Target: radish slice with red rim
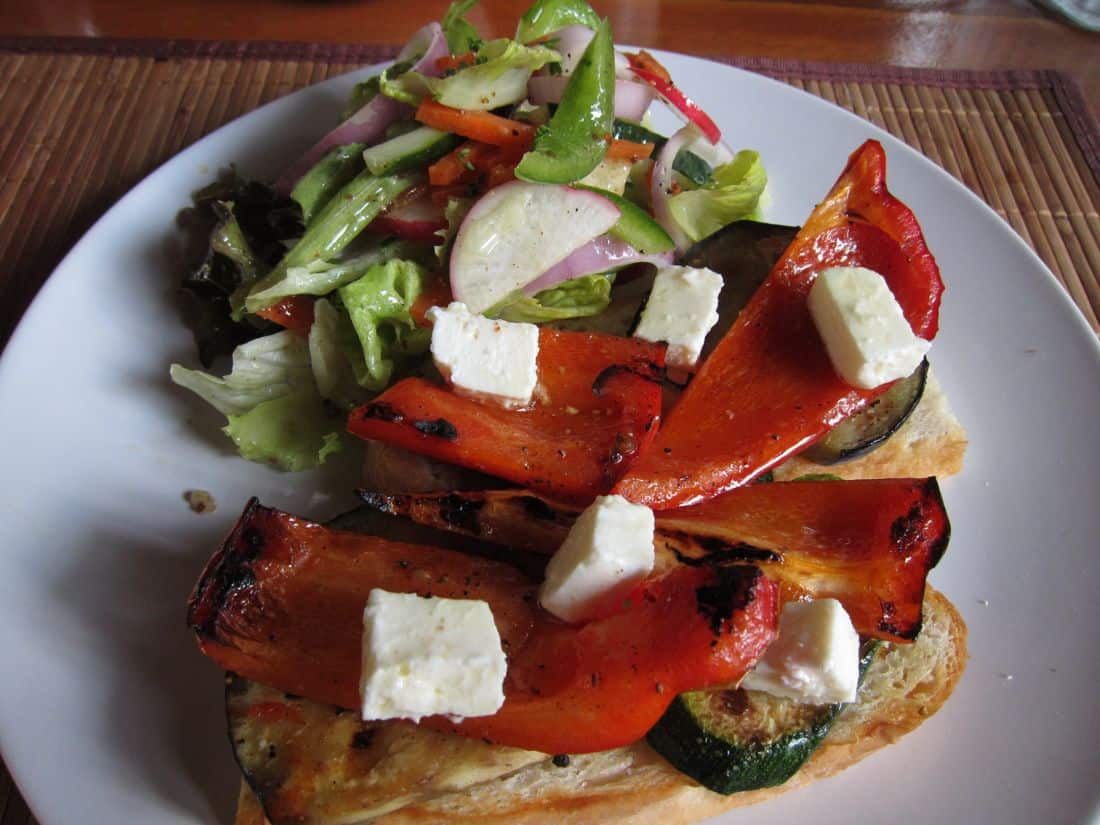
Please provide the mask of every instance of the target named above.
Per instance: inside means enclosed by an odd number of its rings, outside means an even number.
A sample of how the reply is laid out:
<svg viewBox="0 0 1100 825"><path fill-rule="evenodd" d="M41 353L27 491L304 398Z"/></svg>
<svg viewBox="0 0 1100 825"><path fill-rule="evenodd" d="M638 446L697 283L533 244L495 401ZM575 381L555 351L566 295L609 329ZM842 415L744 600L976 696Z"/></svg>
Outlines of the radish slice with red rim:
<svg viewBox="0 0 1100 825"><path fill-rule="evenodd" d="M464 219L456 236L450 260L450 283L455 299L466 304L472 312L483 313L516 291L526 287L576 250L609 230L620 218L620 209L601 195L565 186L514 181L493 189L476 203Z"/></svg>

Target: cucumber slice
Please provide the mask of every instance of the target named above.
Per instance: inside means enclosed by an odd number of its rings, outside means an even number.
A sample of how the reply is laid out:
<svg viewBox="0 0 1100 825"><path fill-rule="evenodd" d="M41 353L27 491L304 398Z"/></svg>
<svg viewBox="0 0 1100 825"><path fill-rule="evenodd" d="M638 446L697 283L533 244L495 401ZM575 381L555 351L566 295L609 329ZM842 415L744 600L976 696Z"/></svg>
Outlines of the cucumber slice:
<svg viewBox="0 0 1100 825"><path fill-rule="evenodd" d="M673 163L673 169L698 186L702 186L712 179L713 165L697 154L686 149L679 152ZM667 142L667 138L638 124L616 118L613 125L613 134L615 138L638 143L655 143L655 153Z"/></svg>
<svg viewBox="0 0 1100 825"><path fill-rule="evenodd" d="M675 247L674 241L662 227L647 213L634 203L615 193L596 187L575 183L575 188L586 190L606 198L619 208L621 214L616 224L609 229L608 233L629 244L641 253L648 254L670 251Z"/></svg>
<svg viewBox="0 0 1100 825"><path fill-rule="evenodd" d="M885 441L906 421L921 399L925 386L929 362L925 358L915 371L908 377L897 382L863 410L838 424L822 439L802 453L803 457L818 464L831 465L854 459L871 451Z"/></svg>
<svg viewBox="0 0 1100 825"><path fill-rule="evenodd" d="M429 127L423 126L369 148L363 152L363 158L372 175L381 176L422 167L443 156L456 147L463 140L458 136Z"/></svg>
<svg viewBox="0 0 1100 825"><path fill-rule="evenodd" d="M673 161L673 170L679 173L696 185L703 186L711 180L713 175L713 167L693 152L686 150L681 150Z"/></svg>
<svg viewBox="0 0 1100 825"><path fill-rule="evenodd" d="M618 139L639 143L654 143L658 149L667 141L666 137L650 130L639 124L629 121L616 118L613 122L613 136Z"/></svg>
<svg viewBox="0 0 1100 825"><path fill-rule="evenodd" d="M648 743L676 768L712 791L727 794L781 785L794 775L825 737L833 721L846 705L807 705L757 691L746 691L738 688L691 692L679 695L647 737ZM873 658L879 643L871 641L861 649L861 679Z"/></svg>

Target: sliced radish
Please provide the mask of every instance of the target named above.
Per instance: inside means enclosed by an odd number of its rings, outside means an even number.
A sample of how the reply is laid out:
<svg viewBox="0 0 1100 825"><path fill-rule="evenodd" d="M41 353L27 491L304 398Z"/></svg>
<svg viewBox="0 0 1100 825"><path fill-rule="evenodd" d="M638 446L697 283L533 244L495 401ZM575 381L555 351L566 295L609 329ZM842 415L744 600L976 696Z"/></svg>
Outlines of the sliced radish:
<svg viewBox="0 0 1100 825"><path fill-rule="evenodd" d="M614 99L614 109L615 117L632 121L641 121L657 94L649 85L630 80L617 79L615 84ZM531 77L528 83L529 100L536 105L559 102L569 81L569 77L563 76L542 75Z"/></svg>
<svg viewBox="0 0 1100 825"><path fill-rule="evenodd" d="M444 213L444 205L434 202L427 187L414 187L410 192L410 197L402 197L370 224L367 230L376 234L391 235L414 242L436 244L440 243L440 238L437 234L446 228L447 222Z"/></svg>
<svg viewBox="0 0 1100 825"><path fill-rule="evenodd" d="M607 231L619 220L620 210L607 199L593 193L559 185L538 184L516 181L499 186L480 199L466 216L455 239L450 262L450 283L455 300L463 302L475 313L485 312L516 290L525 287L575 250Z"/></svg>
<svg viewBox="0 0 1100 825"><path fill-rule="evenodd" d="M635 75L651 85L672 108L688 122L696 125L711 143L717 143L721 138L721 130L704 110L670 81L653 71L634 65L632 69Z"/></svg>

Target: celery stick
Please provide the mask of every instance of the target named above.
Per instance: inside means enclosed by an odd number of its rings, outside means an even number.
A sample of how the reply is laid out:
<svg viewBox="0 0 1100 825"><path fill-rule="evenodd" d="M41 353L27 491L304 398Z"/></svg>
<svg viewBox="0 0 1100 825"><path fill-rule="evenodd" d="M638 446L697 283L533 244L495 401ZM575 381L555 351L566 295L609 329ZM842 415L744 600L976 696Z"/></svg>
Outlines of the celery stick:
<svg viewBox="0 0 1100 825"><path fill-rule="evenodd" d="M334 148L319 161L300 179L291 192L291 197L302 207L303 219L307 227L335 193L364 170L362 154L367 145L362 143L353 143Z"/></svg>
<svg viewBox="0 0 1100 825"><path fill-rule="evenodd" d="M242 309L253 314L271 305L254 297L280 282L290 267L306 266L318 260L332 260L353 240L400 194L413 185L415 178L411 175L394 175L378 178L365 171L339 190L316 216L301 238L272 271L259 280L241 287L231 299L235 318L243 314Z"/></svg>

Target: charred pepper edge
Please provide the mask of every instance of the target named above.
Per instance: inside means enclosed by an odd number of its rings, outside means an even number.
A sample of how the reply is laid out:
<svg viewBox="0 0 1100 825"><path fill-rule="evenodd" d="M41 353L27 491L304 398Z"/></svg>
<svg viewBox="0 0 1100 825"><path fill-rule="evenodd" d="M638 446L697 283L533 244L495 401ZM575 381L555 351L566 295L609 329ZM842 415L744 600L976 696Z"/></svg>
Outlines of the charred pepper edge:
<svg viewBox="0 0 1100 825"><path fill-rule="evenodd" d="M258 497L252 497L246 504L240 516L218 550L206 564L188 601L187 626L202 638L215 638L217 618L230 593L247 583L252 574L250 564L263 550L264 534L253 525L256 517L269 509L261 505Z"/></svg>

